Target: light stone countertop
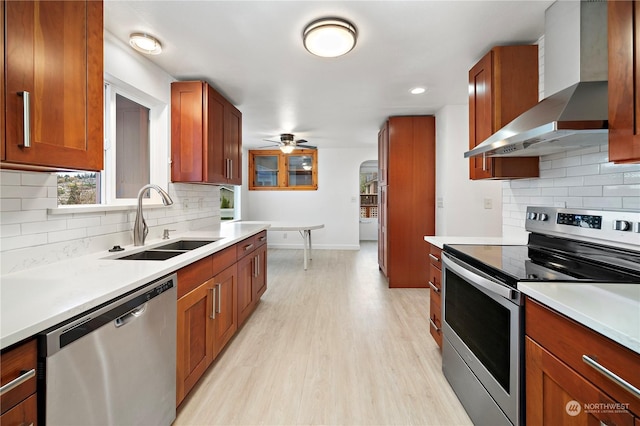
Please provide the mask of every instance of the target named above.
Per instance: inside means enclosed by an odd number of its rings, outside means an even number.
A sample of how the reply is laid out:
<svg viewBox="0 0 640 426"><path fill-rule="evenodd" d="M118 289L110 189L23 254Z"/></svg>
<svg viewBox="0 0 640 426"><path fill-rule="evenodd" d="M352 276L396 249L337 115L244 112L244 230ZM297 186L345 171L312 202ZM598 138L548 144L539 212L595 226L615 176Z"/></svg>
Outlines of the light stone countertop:
<svg viewBox="0 0 640 426"><path fill-rule="evenodd" d="M441 249L442 249L445 244L464 244L481 245L485 244L492 245L526 245L528 234L520 238L514 237L476 237L454 236L424 236L425 241Z"/></svg>
<svg viewBox="0 0 640 426"><path fill-rule="evenodd" d="M0 350L94 308L119 296L169 274L200 259L210 255L268 228L267 224L234 222L175 234L169 240L155 239L147 240L144 247L124 246L125 251L114 253L105 251L0 276ZM163 261L125 261L112 259L152 248L183 239L217 239L221 240Z"/></svg>
<svg viewBox="0 0 640 426"><path fill-rule="evenodd" d="M597 284L581 283L526 282L518 284L518 289L528 296L583 325L640 354L640 283L628 284Z"/></svg>

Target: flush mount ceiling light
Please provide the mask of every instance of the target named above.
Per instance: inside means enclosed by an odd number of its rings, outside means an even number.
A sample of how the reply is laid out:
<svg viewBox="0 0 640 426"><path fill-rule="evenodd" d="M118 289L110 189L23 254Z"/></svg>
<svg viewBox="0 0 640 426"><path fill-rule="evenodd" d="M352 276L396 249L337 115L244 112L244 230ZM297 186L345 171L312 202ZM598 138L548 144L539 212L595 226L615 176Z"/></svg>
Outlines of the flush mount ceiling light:
<svg viewBox="0 0 640 426"><path fill-rule="evenodd" d="M295 145L293 144L288 144L280 146L280 150L285 154L289 154L293 152Z"/></svg>
<svg viewBox="0 0 640 426"><path fill-rule="evenodd" d="M303 42L306 49L312 54L323 57L337 57L346 54L354 48L357 38L357 30L353 24L341 18L323 18L312 22L303 30Z"/></svg>
<svg viewBox="0 0 640 426"><path fill-rule="evenodd" d="M147 54L154 55L159 55L162 51L162 46L159 40L152 36L145 33L131 33L129 42L131 46L138 51Z"/></svg>
<svg viewBox="0 0 640 426"><path fill-rule="evenodd" d="M415 95L422 94L426 92L426 88L422 87L415 87L410 90L410 93Z"/></svg>

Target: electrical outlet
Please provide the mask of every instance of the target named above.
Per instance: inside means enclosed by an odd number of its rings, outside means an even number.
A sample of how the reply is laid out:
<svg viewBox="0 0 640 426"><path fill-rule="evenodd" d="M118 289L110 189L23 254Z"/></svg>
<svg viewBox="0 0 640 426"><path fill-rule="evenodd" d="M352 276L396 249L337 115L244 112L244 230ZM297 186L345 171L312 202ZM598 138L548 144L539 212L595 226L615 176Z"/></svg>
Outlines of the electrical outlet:
<svg viewBox="0 0 640 426"><path fill-rule="evenodd" d="M283 234L283 239L287 239L287 234L285 231Z"/></svg>
<svg viewBox="0 0 640 426"><path fill-rule="evenodd" d="M437 200L437 208L443 208L444 206L443 198L442 197L438 197Z"/></svg>
<svg viewBox="0 0 640 426"><path fill-rule="evenodd" d="M189 200L187 199L183 199L183 208L184 210L188 210L189 208Z"/></svg>
<svg viewBox="0 0 640 426"><path fill-rule="evenodd" d="M202 209L203 207L203 199L201 196L198 200L198 209Z"/></svg>
<svg viewBox="0 0 640 426"><path fill-rule="evenodd" d="M490 198L485 198L484 201L484 209L492 209L493 207L492 199Z"/></svg>

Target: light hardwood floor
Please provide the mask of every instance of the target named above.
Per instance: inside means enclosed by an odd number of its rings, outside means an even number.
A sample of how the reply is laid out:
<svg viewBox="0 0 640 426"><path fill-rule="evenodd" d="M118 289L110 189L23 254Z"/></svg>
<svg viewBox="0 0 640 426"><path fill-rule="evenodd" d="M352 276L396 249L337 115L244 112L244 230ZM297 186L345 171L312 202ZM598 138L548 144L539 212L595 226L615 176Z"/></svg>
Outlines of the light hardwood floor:
<svg viewBox="0 0 640 426"><path fill-rule="evenodd" d="M468 425L472 424L441 372L441 356L428 331L429 294L427 289L389 289L377 266L377 245L369 241L358 251L315 250L308 271L302 269L302 250L268 249L268 288L256 310L181 406L175 425Z"/></svg>

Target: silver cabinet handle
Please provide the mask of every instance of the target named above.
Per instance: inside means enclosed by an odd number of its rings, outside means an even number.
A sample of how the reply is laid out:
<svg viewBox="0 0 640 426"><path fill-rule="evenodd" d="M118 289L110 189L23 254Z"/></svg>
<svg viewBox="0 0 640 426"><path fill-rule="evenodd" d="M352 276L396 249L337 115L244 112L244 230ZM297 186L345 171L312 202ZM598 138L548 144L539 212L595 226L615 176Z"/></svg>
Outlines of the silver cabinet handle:
<svg viewBox="0 0 640 426"><path fill-rule="evenodd" d="M4 396L4 395L25 382L34 377L36 373L34 368L30 370L25 372L19 376L15 379L7 383L0 388L0 396Z"/></svg>
<svg viewBox="0 0 640 426"><path fill-rule="evenodd" d="M592 358L587 355L583 355L582 360L588 365L593 368L614 383L631 393L637 398L640 398L640 390L628 382L606 368L601 365L596 361Z"/></svg>
<svg viewBox="0 0 640 426"><path fill-rule="evenodd" d="M430 253L429 252L429 257L433 260L439 262L440 262L440 259L434 255Z"/></svg>
<svg viewBox="0 0 640 426"><path fill-rule="evenodd" d="M428 283L431 288L437 293L440 293L440 289L435 286L430 280Z"/></svg>
<svg viewBox="0 0 640 426"><path fill-rule="evenodd" d="M430 318L429 321L431 325L435 328L436 332L440 332L441 329L438 327L437 326L434 321Z"/></svg>
<svg viewBox="0 0 640 426"><path fill-rule="evenodd" d="M211 314L209 317L209 318L214 319L216 319L216 289L215 287L211 287L211 296L213 300L211 302Z"/></svg>
<svg viewBox="0 0 640 426"><path fill-rule="evenodd" d="M252 243L250 244L249 244L244 247L244 251L247 251L251 249L252 247L253 249L254 244Z"/></svg>
<svg viewBox="0 0 640 426"><path fill-rule="evenodd" d="M22 96L23 100L23 142L21 146L25 148L31 148L31 137L30 114L30 93L27 91L18 92L18 96Z"/></svg>
<svg viewBox="0 0 640 426"><path fill-rule="evenodd" d="M218 284L216 285L217 289L217 309L216 313L221 313L221 284Z"/></svg>

